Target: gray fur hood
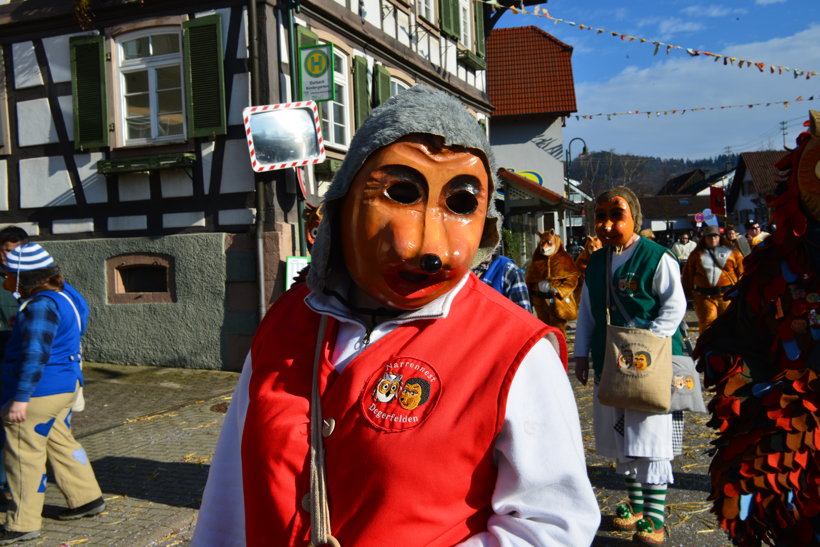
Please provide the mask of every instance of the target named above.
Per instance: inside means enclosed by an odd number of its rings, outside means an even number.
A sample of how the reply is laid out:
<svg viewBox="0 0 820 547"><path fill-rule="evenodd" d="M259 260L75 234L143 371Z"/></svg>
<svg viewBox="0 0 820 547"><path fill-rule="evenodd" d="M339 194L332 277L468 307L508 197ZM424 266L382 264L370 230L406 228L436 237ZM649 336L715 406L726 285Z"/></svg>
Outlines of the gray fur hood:
<svg viewBox="0 0 820 547"><path fill-rule="evenodd" d="M343 163L324 198L324 213L312 251L311 267L308 278L308 285L314 292L322 292L331 276L338 271L346 271L342 256L338 223L342 202L358 172L369 156L379 149L413 133L430 134L442 137L446 146L460 146L477 149L483 152L490 170L489 208L480 246L473 261L473 266L477 265L493 252L499 241L501 219L494 206L493 196L496 186L494 159L484 130L457 99L443 92L421 85L417 85L394 96L373 111L356 133Z"/></svg>

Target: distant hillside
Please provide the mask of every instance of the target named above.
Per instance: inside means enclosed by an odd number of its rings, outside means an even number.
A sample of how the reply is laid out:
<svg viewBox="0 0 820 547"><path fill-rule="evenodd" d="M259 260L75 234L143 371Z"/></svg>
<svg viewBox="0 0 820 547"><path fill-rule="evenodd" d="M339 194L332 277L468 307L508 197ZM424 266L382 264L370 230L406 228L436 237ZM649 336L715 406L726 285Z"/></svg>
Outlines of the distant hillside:
<svg viewBox="0 0 820 547"><path fill-rule="evenodd" d="M620 185L627 186L640 195L649 194L654 195L670 179L699 168L704 170L708 176L734 168L739 157L735 154L724 154L713 158L698 160L672 159L629 155L622 155L608 152L593 152L585 156L574 159L570 166L569 174L570 178L581 181L583 190L593 196L606 189Z"/></svg>

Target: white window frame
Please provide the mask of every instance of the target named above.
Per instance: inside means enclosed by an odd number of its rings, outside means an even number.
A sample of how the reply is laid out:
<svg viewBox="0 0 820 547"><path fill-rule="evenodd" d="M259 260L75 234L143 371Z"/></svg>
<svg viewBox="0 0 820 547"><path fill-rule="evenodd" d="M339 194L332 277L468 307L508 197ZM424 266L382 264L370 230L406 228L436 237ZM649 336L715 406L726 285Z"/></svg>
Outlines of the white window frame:
<svg viewBox="0 0 820 547"><path fill-rule="evenodd" d="M324 101L320 103L320 114L322 126L322 134L325 146L346 150L348 149L351 138L352 117L351 112L351 92L349 55L334 45L333 51L334 55L334 86L336 86L333 101ZM344 128L344 142L336 142L335 133L332 129L338 122L334 117L334 104L341 105L345 119L342 124Z"/></svg>
<svg viewBox="0 0 820 547"><path fill-rule="evenodd" d="M390 81L390 95L391 97L399 93L399 92L410 88L411 86L402 80L391 76Z"/></svg>
<svg viewBox="0 0 820 547"><path fill-rule="evenodd" d="M431 24L435 24L435 0L416 0L417 15L426 21Z"/></svg>
<svg viewBox="0 0 820 547"><path fill-rule="evenodd" d="M473 0L459 0L459 21L460 25L459 32L460 33L459 42L469 49L472 49L472 27L473 23L472 10L472 6Z"/></svg>
<svg viewBox="0 0 820 547"><path fill-rule="evenodd" d="M122 146L139 146L183 142L187 139L186 99L184 81L182 29L176 26L160 26L147 28L119 35L115 39L116 47L117 61L114 68L119 91L117 105L116 119L121 128L119 140ZM158 136L158 115L156 81L156 69L175 65L179 66L180 78L182 133L164 136ZM152 136L147 138L128 138L127 113L125 90L125 73L147 69L149 78L149 101L151 118ZM178 52L133 60L126 60L123 48L125 42L153 35L172 34L177 35L178 43Z"/></svg>
<svg viewBox="0 0 820 547"><path fill-rule="evenodd" d="M0 49L0 156L11 154L10 128L9 123L7 99L5 79L4 61L2 49Z"/></svg>

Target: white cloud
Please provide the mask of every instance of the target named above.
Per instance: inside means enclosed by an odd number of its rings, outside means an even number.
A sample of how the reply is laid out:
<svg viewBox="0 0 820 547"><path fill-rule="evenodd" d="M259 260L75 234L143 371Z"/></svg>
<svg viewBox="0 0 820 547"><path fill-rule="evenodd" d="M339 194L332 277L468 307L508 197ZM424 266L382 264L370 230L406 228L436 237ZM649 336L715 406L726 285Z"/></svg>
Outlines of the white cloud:
<svg viewBox="0 0 820 547"><path fill-rule="evenodd" d="M658 30L662 39L665 39L672 35L687 32L697 32L704 29L702 24L691 21L688 21L676 18L670 18L662 21L659 25Z"/></svg>
<svg viewBox="0 0 820 547"><path fill-rule="evenodd" d="M739 15L747 13L747 10L742 8L731 8L724 6L712 4L708 6L696 5L689 6L680 11L684 14L693 17L723 17L731 15ZM773 0L777 2L781 0Z"/></svg>
<svg viewBox="0 0 820 547"><path fill-rule="evenodd" d="M782 146L782 135L777 131L780 121L807 118L809 108L820 109L820 75L809 80L760 72L756 67L725 66L706 57L691 58L674 52L667 57L660 55L654 64L647 68L629 67L608 81L594 84L575 82L579 114L616 113L632 110L652 113L650 120L644 115L627 115L577 120L573 117L568 120L565 140L581 135L593 150L614 150L618 152L665 157L686 157L694 159L721 154L728 145L735 152ZM820 65L820 44L816 39L820 31L820 24L815 24L791 36L752 43L727 46L725 52L738 58L807 70L816 70ZM720 109L719 107L790 101L790 109L785 109L782 105ZM816 96L814 102L795 102L797 96ZM793 146L796 133L790 133L786 141ZM716 107L706 111L691 111L699 107ZM655 115L666 111L667 115Z"/></svg>

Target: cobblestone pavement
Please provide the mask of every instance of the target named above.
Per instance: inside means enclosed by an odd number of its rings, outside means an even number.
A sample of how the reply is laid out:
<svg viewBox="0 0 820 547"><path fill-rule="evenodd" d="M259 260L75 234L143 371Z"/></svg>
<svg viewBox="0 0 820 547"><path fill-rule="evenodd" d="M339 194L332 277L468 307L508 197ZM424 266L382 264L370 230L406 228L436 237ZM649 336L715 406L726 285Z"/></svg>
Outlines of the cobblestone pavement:
<svg viewBox="0 0 820 547"><path fill-rule="evenodd" d="M47 489L42 534L37 540L26 542L25 546L171 546L188 544L207 475L208 467L234 385L238 377L237 373L97 364L86 363L84 367L86 410L73 416L73 431L88 453L107 503L106 511L97 517L64 522L56 520L56 515L65 508L65 501L59 489L50 481Z"/></svg>
<svg viewBox="0 0 820 547"><path fill-rule="evenodd" d="M230 372L96 364L86 364L86 410L74 416L73 425L75 434L87 450L108 504L105 512L97 517L65 522L55 520L56 514L65 507L65 501L57 486L49 482L44 513L43 536L25 546L169 546L189 545L210 462L227 406L238 375ZM683 455L676 458L674 463L676 482L668 494L667 519L670 535L666 544L670 546L713 547L730 545L709 511L710 503L706 501L709 489L707 448L712 437L704 416L687 413ZM611 462L595 454L592 427L592 389L581 385L569 374L578 404L587 458L588 471L604 517L593 546L631 546L631 534L612 530L608 520L616 505L625 499L624 481L615 474ZM568 333L571 341L574 333L571 324Z"/></svg>

